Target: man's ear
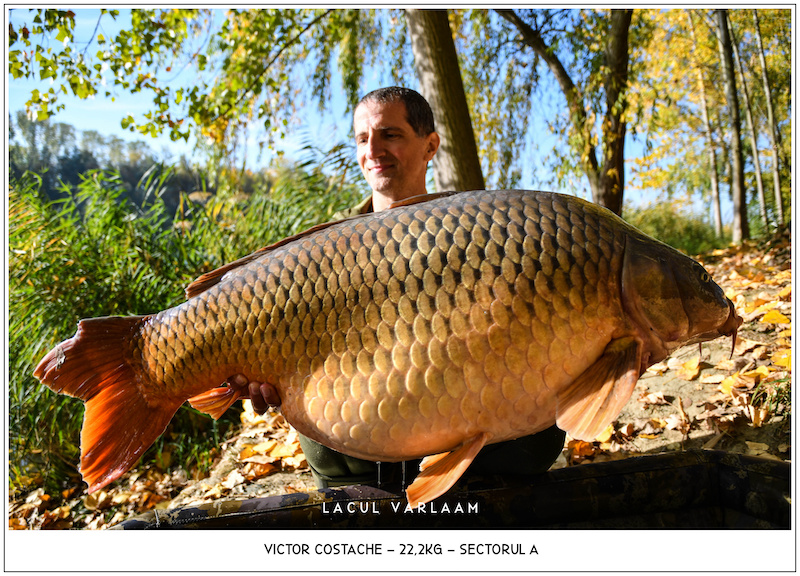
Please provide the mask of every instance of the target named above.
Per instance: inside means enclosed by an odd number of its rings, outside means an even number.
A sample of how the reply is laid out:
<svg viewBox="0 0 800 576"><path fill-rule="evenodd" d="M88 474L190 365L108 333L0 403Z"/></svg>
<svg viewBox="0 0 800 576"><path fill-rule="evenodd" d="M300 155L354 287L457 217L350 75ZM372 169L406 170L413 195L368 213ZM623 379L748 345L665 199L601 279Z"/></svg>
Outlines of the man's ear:
<svg viewBox="0 0 800 576"><path fill-rule="evenodd" d="M437 151L439 147L440 143L440 137L437 132L433 132L427 136L428 142L428 146L426 156L427 161L431 160Z"/></svg>

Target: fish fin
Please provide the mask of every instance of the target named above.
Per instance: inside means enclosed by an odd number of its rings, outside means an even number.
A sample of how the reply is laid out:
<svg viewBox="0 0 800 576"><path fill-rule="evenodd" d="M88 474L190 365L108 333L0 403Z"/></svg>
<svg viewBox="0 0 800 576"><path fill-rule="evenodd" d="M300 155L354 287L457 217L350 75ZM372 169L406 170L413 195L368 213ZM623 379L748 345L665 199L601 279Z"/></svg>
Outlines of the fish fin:
<svg viewBox="0 0 800 576"><path fill-rule="evenodd" d="M451 452L443 452L443 453L431 455L424 458L421 462L419 468L421 472L428 468L432 466L442 459L449 455Z"/></svg>
<svg viewBox="0 0 800 576"><path fill-rule="evenodd" d="M426 457L420 465L421 472L410 486L406 490L408 502L411 507L415 507L419 504L431 501L440 496L450 489L463 474L476 456L486 443L489 437L488 433L482 432L466 441L453 451Z"/></svg>
<svg viewBox="0 0 800 576"><path fill-rule="evenodd" d="M411 197L396 201L390 205L390 209L399 207L412 205L427 202L436 199L462 193L462 191L448 191L446 192L442 192L416 195Z"/></svg>
<svg viewBox="0 0 800 576"><path fill-rule="evenodd" d="M228 386L222 386L205 392L188 399L189 402L193 408L210 415L215 419L219 419L235 402L241 395L241 391Z"/></svg>
<svg viewBox="0 0 800 576"><path fill-rule="evenodd" d="M59 344L44 357L34 371L34 375L54 391L80 398L86 403L81 434L81 472L91 493L109 484L128 470L164 431L183 400L165 398L149 399L142 393L142 376L126 359L124 342L130 340L146 317L108 317L82 320L74 337Z"/></svg>
<svg viewBox="0 0 800 576"><path fill-rule="evenodd" d="M366 214L360 214L345 219L322 223L309 228L302 232L288 237L270 245L261 248L252 253L237 260L200 276L191 283L185 289L185 295L187 299L191 298L204 292L219 283L227 273L239 268L259 258L268 252L315 232L346 221L362 218Z"/></svg>
<svg viewBox="0 0 800 576"><path fill-rule="evenodd" d="M318 231L343 222L359 219L369 214L359 214L344 219L318 224L299 233L288 237L268 246L262 248L246 256L200 276L185 288L185 294L187 299L202 293L219 283L226 274L260 257L265 253ZM444 192L419 195L392 203L390 208L412 205L456 194L462 192Z"/></svg>
<svg viewBox="0 0 800 576"><path fill-rule="evenodd" d="M641 346L633 336L614 340L607 346L602 356L569 386L558 393L558 404L556 422L559 428L569 433L572 438L588 441L593 441L619 414L629 399L640 374L640 364Z"/></svg>

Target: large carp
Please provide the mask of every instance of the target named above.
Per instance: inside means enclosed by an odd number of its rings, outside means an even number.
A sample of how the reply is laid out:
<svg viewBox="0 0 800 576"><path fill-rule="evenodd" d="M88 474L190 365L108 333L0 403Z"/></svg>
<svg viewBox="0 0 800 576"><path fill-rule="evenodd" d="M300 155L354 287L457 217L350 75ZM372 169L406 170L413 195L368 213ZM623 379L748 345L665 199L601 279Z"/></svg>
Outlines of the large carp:
<svg viewBox="0 0 800 576"><path fill-rule="evenodd" d="M81 440L81 470L91 493L122 475L159 436L184 400L217 418L239 397L237 389L220 384L236 373L276 386L286 419L304 435L345 454L376 461L398 461L427 456L407 494L410 504L430 501L450 489L484 445L525 436L556 424L575 438L592 440L618 416L643 371L678 347L726 335L734 337L741 322L731 302L698 262L643 234L607 210L575 197L545 192L513 190L434 194L399 203L389 210L316 227L200 277L186 289L187 301L151 316L82 319L75 336L54 347L38 365L34 374L53 390L81 398L86 404Z"/></svg>

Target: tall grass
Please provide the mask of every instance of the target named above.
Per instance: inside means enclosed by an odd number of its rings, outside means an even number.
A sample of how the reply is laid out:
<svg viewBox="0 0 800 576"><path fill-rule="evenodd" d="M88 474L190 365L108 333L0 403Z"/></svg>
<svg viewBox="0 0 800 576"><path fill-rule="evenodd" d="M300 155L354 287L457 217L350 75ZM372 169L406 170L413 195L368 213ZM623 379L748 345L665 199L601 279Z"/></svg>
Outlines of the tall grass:
<svg viewBox="0 0 800 576"><path fill-rule="evenodd" d="M299 171L284 170L271 191L261 190L246 198L212 198L201 205L183 196L177 214L168 214L159 193L167 179L150 175L141 183L146 201L142 208L123 199L125 189L117 173L100 171L87 172L75 193L65 189L66 199L48 202L40 192L42 178L29 172L9 184L9 410L11 488L22 488L38 476L52 489L78 480L79 434L83 412L81 401L51 392L31 375L37 363L52 346L74 334L79 319L94 316L148 314L176 305L184 299L183 288L198 275L320 221L360 199L360 189L348 182L336 182L319 168ZM162 451L170 453L172 462L187 469L209 462L208 451L219 444L235 413L218 422L184 405L165 433L143 459L152 461Z"/></svg>

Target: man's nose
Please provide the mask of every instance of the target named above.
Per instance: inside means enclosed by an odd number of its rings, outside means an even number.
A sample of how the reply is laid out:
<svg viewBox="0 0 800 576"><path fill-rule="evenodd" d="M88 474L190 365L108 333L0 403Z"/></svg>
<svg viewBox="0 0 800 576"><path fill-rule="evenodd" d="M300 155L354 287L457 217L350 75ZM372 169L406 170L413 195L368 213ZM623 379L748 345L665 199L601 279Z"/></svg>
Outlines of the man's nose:
<svg viewBox="0 0 800 576"><path fill-rule="evenodd" d="M374 136L369 136L366 146L366 154L369 159L374 159L379 157L383 155L385 151L384 147L381 142L379 138Z"/></svg>

